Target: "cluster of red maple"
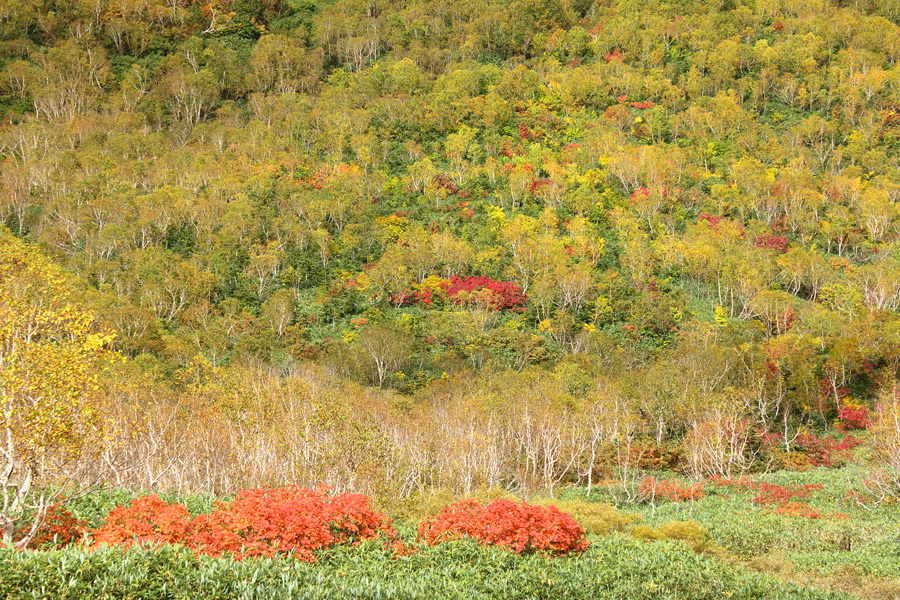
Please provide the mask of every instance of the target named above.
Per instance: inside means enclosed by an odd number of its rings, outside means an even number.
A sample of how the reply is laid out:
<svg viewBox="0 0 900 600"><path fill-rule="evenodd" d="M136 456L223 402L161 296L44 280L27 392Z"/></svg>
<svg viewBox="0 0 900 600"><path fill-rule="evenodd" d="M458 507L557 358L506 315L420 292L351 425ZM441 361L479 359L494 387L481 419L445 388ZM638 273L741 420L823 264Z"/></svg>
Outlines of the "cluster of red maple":
<svg viewBox="0 0 900 600"><path fill-rule="evenodd" d="M182 544L201 554L239 558L291 553L301 560L314 562L316 551L339 545L353 545L368 540L381 540L399 554L414 551L400 539L389 518L373 509L367 496L349 493L329 495L326 488L316 491L295 487L239 491L232 503L218 503L212 513L193 516L183 504L169 503L155 495L145 496L110 511L101 527L89 532L86 523L58 504L49 511L41 534L34 541L34 547L60 546L90 538L93 548L104 544L126 547L148 544ZM472 538L483 544L501 546L519 553L544 552L558 556L582 552L589 546L583 529L572 517L552 506L543 507L497 499L483 506L475 500L469 499L452 504L435 517L426 518L419 526L419 535L429 545L464 538Z"/></svg>

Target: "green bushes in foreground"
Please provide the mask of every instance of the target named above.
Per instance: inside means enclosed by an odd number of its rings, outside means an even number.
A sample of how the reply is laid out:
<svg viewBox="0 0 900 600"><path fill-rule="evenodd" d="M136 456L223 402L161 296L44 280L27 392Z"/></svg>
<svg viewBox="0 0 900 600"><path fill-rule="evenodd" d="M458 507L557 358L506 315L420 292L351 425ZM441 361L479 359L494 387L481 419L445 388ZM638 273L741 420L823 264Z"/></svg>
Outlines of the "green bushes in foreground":
<svg viewBox="0 0 900 600"><path fill-rule="evenodd" d="M28 599L79 600L139 598L145 600L264 598L321 599L331 598L452 599L630 599L809 599L847 598L838 594L799 588L725 563L698 556L680 542L664 541L649 546L616 534L594 539L584 555L572 559L548 558L540 555L520 556L505 550L481 546L468 540L421 548L413 554L397 557L375 542L352 548L337 548L320 553L318 563L312 564L286 557L235 561L196 555L187 548L167 546L157 548L101 549L90 553L80 549L27 553L0 549L0 587L6 600Z"/></svg>

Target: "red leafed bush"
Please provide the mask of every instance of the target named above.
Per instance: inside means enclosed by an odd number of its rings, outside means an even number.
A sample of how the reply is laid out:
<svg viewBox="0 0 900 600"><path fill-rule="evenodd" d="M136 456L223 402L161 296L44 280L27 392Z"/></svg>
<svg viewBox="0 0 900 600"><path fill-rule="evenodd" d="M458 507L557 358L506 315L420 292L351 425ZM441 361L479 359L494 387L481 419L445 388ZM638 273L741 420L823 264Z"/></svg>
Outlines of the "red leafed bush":
<svg viewBox="0 0 900 600"><path fill-rule="evenodd" d="M477 540L484 545L496 545L506 547L520 554L542 551L558 555L584 552L588 545L583 529L572 517L553 506L541 507L499 499L493 501L484 506L474 499L467 499L453 504L434 517L428 517L421 522L418 529L419 534L430 545L467 537Z"/></svg>
<svg viewBox="0 0 900 600"><path fill-rule="evenodd" d="M824 517L817 509L804 502L784 502L779 504L773 511L783 516L794 516L812 519L820 519Z"/></svg>
<svg viewBox="0 0 900 600"><path fill-rule="evenodd" d="M703 213L697 219L698 223L701 221L706 221L709 225L710 229L716 231L720 221L721 221L721 217L707 213Z"/></svg>
<svg viewBox="0 0 900 600"><path fill-rule="evenodd" d="M674 480L670 481L658 480L652 476L648 476L641 482L640 491L641 498L645 501L659 502L665 500L673 502L694 501L705 496L703 489L703 485L699 483L691 485L685 488L679 485Z"/></svg>
<svg viewBox="0 0 900 600"><path fill-rule="evenodd" d="M845 431L852 430L863 430L867 428L871 425L869 410L865 407L850 406L848 405L838 409L839 428Z"/></svg>
<svg viewBox="0 0 900 600"><path fill-rule="evenodd" d="M446 296L453 304L464 304L474 291L486 290L490 292L489 306L494 310L515 309L524 305L527 299L521 287L511 282L497 281L484 276L461 278L456 274L453 278L442 283L442 287Z"/></svg>
<svg viewBox="0 0 900 600"><path fill-rule="evenodd" d="M127 546L144 543L184 543L190 539L193 531L191 515L183 504L169 504L155 495L137 498L128 506L120 506L109 512L103 526L91 533L95 544L103 543Z"/></svg>
<svg viewBox="0 0 900 600"><path fill-rule="evenodd" d="M787 252L789 244L789 241L786 237L775 234L763 234L756 237L755 242L755 247L774 250L778 253L783 254Z"/></svg>
<svg viewBox="0 0 900 600"><path fill-rule="evenodd" d="M400 305L420 303L431 309L435 304L440 306L445 299L456 305L470 306L499 311L508 309L513 312L523 312L527 297L519 286L511 282L497 281L484 276L477 276L462 278L456 275L448 280L440 280L439 287L424 286L419 290L401 292L390 297L392 302Z"/></svg>
<svg viewBox="0 0 900 600"><path fill-rule="evenodd" d="M792 488L775 484L761 483L758 495L752 499L752 502L759 504L770 504L787 502L795 498L807 498L809 493L814 490L823 489L823 486L818 484L808 484L801 487Z"/></svg>
<svg viewBox="0 0 900 600"><path fill-rule="evenodd" d="M831 438L819 437L813 434L801 434L795 438L793 444L794 448L808 457L810 463L814 466L834 467L842 465L849 459L853 449L862 444L862 440L849 435L840 440Z"/></svg>
<svg viewBox="0 0 900 600"><path fill-rule="evenodd" d="M321 492L293 487L246 490L239 492L231 504L220 503L212 514L191 517L182 505L169 505L155 496L137 500L128 507L119 507L108 515L106 524L95 532L95 542L126 545L147 542L184 544L200 553L216 556L230 555L235 557L262 556L291 552L303 560L315 561L314 551L340 544L351 544L381 536L396 536L388 520L371 509L368 498L354 494L343 494L330 498Z"/></svg>
<svg viewBox="0 0 900 600"><path fill-rule="evenodd" d="M302 560L314 560L312 552L338 543L330 531L331 511L326 498L314 491L291 488L246 490L239 492L231 505L220 504L215 512L209 515L199 515L195 521L196 529L192 545L199 545L203 553L217 555L270 556L277 553L294 551Z"/></svg>
<svg viewBox="0 0 900 600"><path fill-rule="evenodd" d="M83 538L87 530L87 523L83 520L76 517L69 511L57 503L50 506L36 535L30 543L30 547L41 549L51 549L69 545Z"/></svg>
<svg viewBox="0 0 900 600"><path fill-rule="evenodd" d="M650 192L648 188L644 187L640 187L635 190L629 197L629 199L633 199L637 198L641 196L649 196Z"/></svg>

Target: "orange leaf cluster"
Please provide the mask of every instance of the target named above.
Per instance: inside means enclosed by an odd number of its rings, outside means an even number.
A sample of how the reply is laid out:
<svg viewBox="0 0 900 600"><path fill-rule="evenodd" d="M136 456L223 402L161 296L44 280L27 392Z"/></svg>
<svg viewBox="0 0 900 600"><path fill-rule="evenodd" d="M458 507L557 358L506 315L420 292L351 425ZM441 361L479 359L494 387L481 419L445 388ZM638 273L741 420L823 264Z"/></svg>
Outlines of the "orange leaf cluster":
<svg viewBox="0 0 900 600"><path fill-rule="evenodd" d="M647 476L642 482L640 488L640 496L646 501L656 501L667 500L672 502L695 501L705 496L703 489L703 484L699 483L691 485L687 487L683 487L673 480L672 481L658 480L651 476Z"/></svg>
<svg viewBox="0 0 900 600"><path fill-rule="evenodd" d="M87 530L87 522L74 516L71 512L65 509L59 502L49 507L44 517L36 536L30 541L30 547L43 549L47 549L69 545L81 539Z"/></svg>
<svg viewBox="0 0 900 600"><path fill-rule="evenodd" d="M569 515L552 506L542 507L500 499L495 500L483 506L475 499L468 499L452 504L435 517L428 517L421 522L418 529L419 534L430 545L466 537L477 540L484 545L494 545L506 547L520 554L542 551L558 555L582 553L589 545L581 526Z"/></svg>
<svg viewBox="0 0 900 600"><path fill-rule="evenodd" d="M753 498L752 502L759 504L769 504L786 502L796 498L807 498L809 493L814 490L823 489L823 486L818 484L808 484L801 487L792 488L774 484L762 483L759 489L759 495Z"/></svg>
<svg viewBox="0 0 900 600"><path fill-rule="evenodd" d="M315 560L314 551L341 544L354 544L364 540L395 536L389 520L372 510L368 498L355 494L341 494L330 498L321 492L293 487L272 489L241 490L231 504L220 503L213 513L192 517L184 505L167 503L155 495L137 499L128 506L117 508L110 512L104 525L94 532L95 544L104 543L127 546L145 543L183 544L200 553L219 557L229 555L237 558L293 552L298 558L311 562Z"/></svg>

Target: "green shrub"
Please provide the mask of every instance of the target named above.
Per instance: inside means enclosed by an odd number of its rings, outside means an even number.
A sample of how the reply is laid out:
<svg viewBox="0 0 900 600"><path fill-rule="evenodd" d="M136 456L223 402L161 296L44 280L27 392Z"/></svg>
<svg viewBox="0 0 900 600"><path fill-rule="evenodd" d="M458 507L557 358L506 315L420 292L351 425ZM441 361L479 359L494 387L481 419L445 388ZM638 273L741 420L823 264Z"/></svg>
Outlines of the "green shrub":
<svg viewBox="0 0 900 600"><path fill-rule="evenodd" d="M707 529L696 521L676 521L662 524L656 529L643 525L639 525L631 529L631 536L638 540L645 541L654 541L666 539L684 541L696 554L723 555L725 551L712 543Z"/></svg>
<svg viewBox="0 0 900 600"><path fill-rule="evenodd" d="M562 501L550 499L537 499L532 503L543 506L554 505L560 510L571 515L582 527L586 533L596 535L605 535L614 532L625 532L641 519L641 515L620 513L615 507L605 503L594 503L581 500L572 500Z"/></svg>
<svg viewBox="0 0 900 600"><path fill-rule="evenodd" d="M435 515L454 502L454 495L449 490L442 488L435 488L427 491L417 491L404 498L395 500L390 503L386 510L391 517L409 523L416 524L426 517Z"/></svg>

